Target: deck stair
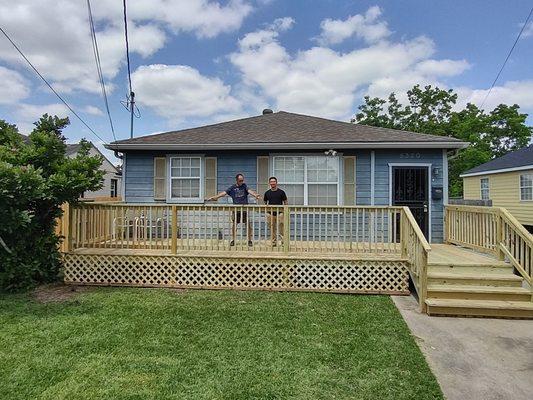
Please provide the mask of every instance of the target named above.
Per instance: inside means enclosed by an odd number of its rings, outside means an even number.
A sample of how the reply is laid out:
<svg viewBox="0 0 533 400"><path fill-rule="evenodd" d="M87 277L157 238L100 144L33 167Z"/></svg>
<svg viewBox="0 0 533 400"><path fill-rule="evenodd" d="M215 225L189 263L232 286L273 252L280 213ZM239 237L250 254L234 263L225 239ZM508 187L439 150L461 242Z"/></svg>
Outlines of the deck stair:
<svg viewBox="0 0 533 400"><path fill-rule="evenodd" d="M428 315L465 316L523 318L533 318L533 309L532 292L521 276L515 274L511 265L503 261L468 250L456 248L453 256L447 253L454 250L452 245L440 248L446 254L439 253L437 244L437 253L433 259L429 258L428 265L427 296L425 301Z"/></svg>

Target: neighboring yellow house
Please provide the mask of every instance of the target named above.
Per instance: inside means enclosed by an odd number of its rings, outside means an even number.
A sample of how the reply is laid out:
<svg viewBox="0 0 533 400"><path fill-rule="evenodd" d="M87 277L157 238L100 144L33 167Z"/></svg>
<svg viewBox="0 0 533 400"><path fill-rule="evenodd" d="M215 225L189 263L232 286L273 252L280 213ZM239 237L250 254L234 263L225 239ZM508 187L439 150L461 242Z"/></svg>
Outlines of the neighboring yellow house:
<svg viewBox="0 0 533 400"><path fill-rule="evenodd" d="M514 215L517 219L531 231L533 227L533 144L525 148L515 151L476 167L462 174L464 200L492 200L493 206L504 207Z"/></svg>

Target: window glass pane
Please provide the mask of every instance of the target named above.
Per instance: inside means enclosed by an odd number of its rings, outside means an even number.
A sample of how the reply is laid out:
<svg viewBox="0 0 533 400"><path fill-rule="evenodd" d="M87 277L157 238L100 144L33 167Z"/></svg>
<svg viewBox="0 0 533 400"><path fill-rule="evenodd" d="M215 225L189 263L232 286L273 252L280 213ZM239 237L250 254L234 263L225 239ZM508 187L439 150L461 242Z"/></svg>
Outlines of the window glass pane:
<svg viewBox="0 0 533 400"><path fill-rule="evenodd" d="M200 177L200 158L196 157L193 158L189 157L176 157L171 159L171 177Z"/></svg>
<svg viewBox="0 0 533 400"><path fill-rule="evenodd" d="M191 175L189 176L194 177L200 177L200 167L194 167L192 168L191 169Z"/></svg>
<svg viewBox="0 0 533 400"><path fill-rule="evenodd" d="M304 158L297 156L278 156L274 158L274 174L278 179L279 182L303 183L304 179Z"/></svg>
<svg viewBox="0 0 533 400"><path fill-rule="evenodd" d="M199 179L172 179L171 184L171 194L173 198L198 198L200 195L200 189L199 191L200 184Z"/></svg>
<svg viewBox="0 0 533 400"><path fill-rule="evenodd" d="M309 184L308 189L308 205L338 205L337 190L337 184Z"/></svg>
<svg viewBox="0 0 533 400"><path fill-rule="evenodd" d="M286 192L289 204L298 205L304 205L304 185L302 184L296 185L298 184L284 184L279 186Z"/></svg>
<svg viewBox="0 0 533 400"><path fill-rule="evenodd" d="M529 187L533 186L533 175L529 174L524 174L520 176L520 186L523 187Z"/></svg>
<svg viewBox="0 0 533 400"><path fill-rule="evenodd" d="M533 188L521 188L520 191L521 196L521 200L533 200Z"/></svg>
<svg viewBox="0 0 533 400"><path fill-rule="evenodd" d="M307 167L307 176L308 182L338 182L338 173L339 157L313 156L308 158Z"/></svg>

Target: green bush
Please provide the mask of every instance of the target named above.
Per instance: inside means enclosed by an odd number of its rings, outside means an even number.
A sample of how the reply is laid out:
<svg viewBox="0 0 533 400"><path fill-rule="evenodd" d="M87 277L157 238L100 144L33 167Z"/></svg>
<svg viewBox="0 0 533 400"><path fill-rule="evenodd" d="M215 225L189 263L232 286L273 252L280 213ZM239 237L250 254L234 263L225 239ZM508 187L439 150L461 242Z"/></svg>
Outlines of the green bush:
<svg viewBox="0 0 533 400"><path fill-rule="evenodd" d="M60 239L54 233L56 219L62 215L61 205L66 202L75 202L84 191L96 190L102 186L103 172L99 170L102 161L100 157L89 156L90 144L84 140L76 158L66 157L66 144L62 131L69 123L68 118L62 119L45 115L35 123L36 127L27 138L23 137L15 126L0 120L0 290L13 290L26 288L39 283L49 282L57 279L60 266L58 246Z"/></svg>

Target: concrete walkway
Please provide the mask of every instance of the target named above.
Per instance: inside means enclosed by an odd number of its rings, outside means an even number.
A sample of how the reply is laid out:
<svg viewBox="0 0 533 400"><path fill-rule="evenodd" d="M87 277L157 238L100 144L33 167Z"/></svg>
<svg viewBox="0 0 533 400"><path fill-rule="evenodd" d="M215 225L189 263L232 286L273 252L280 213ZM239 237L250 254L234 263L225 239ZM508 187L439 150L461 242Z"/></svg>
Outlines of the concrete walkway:
<svg viewBox="0 0 533 400"><path fill-rule="evenodd" d="M419 313L416 301L412 296L392 296L393 300L417 341L440 385L446 398L450 400L479 400L505 399L516 400L533 400L533 320L515 320L471 318L430 317Z"/></svg>

